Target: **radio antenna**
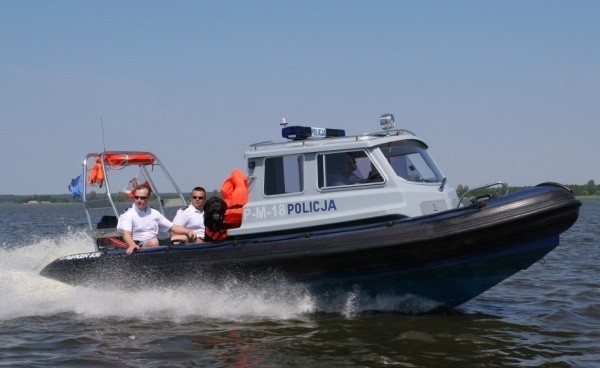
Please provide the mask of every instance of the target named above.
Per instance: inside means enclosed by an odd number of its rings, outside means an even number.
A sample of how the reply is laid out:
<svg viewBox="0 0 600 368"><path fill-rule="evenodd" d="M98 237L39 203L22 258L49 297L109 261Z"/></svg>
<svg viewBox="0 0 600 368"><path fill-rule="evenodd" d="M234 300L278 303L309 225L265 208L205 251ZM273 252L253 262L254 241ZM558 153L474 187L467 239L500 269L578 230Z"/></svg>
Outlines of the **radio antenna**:
<svg viewBox="0 0 600 368"><path fill-rule="evenodd" d="M106 152L105 137L103 121L102 115L100 118L101 120L102 133L103 147L103 151Z"/></svg>

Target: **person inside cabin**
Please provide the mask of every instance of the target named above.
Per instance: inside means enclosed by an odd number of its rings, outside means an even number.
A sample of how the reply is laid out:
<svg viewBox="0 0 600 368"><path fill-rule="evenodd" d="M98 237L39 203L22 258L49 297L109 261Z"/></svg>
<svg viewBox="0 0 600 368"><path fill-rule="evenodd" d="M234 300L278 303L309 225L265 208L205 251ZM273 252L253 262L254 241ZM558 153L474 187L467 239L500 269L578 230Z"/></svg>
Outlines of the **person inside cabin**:
<svg viewBox="0 0 600 368"><path fill-rule="evenodd" d="M134 202L131 208L121 215L117 225L117 229L123 232L123 238L128 247L126 251L128 255L142 248L150 248L159 246L158 235L159 230L168 230L173 233L187 236L191 239L195 239L196 235L193 231L189 230L182 226L173 223L158 211L152 208L148 205L152 191L148 184L141 184L134 189Z"/></svg>
<svg viewBox="0 0 600 368"><path fill-rule="evenodd" d="M356 157L352 153L348 153L346 156L346 171L348 174L348 181L352 184L358 183L365 182L365 178L362 173L359 169L356 161Z"/></svg>
<svg viewBox="0 0 600 368"><path fill-rule="evenodd" d="M195 234L194 242L199 243L203 242L205 236L204 213L203 207L206 202L206 192L204 188L199 186L194 188L193 189L190 196L190 204L186 207L179 209L176 214L172 222L194 232ZM186 235L172 234L171 241L175 244L179 244L188 242L188 238Z"/></svg>
<svg viewBox="0 0 600 368"><path fill-rule="evenodd" d="M356 158L350 153L338 153L327 155L327 186L349 185L364 182L365 178L360 171L356 162Z"/></svg>

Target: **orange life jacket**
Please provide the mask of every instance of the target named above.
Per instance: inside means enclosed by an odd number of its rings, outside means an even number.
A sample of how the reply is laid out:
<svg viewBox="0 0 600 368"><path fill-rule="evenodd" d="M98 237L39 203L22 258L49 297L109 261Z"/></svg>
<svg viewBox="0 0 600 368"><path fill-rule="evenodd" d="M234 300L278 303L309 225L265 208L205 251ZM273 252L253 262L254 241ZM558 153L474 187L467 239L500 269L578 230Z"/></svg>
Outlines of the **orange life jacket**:
<svg viewBox="0 0 600 368"><path fill-rule="evenodd" d="M209 240L217 242L220 241L227 239L227 230L226 228L220 229L213 231L206 227L205 230L205 240Z"/></svg>
<svg viewBox="0 0 600 368"><path fill-rule="evenodd" d="M231 173L229 177L225 180L220 189L221 195L227 205L227 209L224 216L224 225L228 228L235 228L241 226L243 211L243 207L248 201L248 180L245 174L240 170L236 168Z"/></svg>
<svg viewBox="0 0 600 368"><path fill-rule="evenodd" d="M104 178L104 174L103 172L101 163L99 159L98 159L92 168L89 173L88 180L88 184L93 186L97 184L101 188L103 184Z"/></svg>

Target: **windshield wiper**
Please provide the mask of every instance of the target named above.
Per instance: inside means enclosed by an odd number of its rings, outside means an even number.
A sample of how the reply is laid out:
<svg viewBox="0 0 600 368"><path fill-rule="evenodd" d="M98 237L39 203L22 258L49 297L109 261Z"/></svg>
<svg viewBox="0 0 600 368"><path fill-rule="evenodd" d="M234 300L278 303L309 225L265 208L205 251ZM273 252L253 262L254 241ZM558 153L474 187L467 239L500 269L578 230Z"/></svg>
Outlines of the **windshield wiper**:
<svg viewBox="0 0 600 368"><path fill-rule="evenodd" d="M441 192L442 192L446 183L447 178L445 177L444 177L439 188L437 189Z"/></svg>

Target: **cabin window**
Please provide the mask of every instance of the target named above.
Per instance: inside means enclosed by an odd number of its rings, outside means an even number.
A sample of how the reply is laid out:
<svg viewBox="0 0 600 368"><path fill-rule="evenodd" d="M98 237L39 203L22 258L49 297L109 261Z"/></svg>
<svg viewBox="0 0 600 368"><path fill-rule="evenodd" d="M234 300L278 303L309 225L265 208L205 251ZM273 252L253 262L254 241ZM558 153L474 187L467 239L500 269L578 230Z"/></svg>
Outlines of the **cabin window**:
<svg viewBox="0 0 600 368"><path fill-rule="evenodd" d="M264 191L265 195L277 195L289 193L303 192L303 185L304 177L303 173L304 159L302 155L285 155L287 156L265 158L265 178Z"/></svg>
<svg viewBox="0 0 600 368"><path fill-rule="evenodd" d="M321 188L364 184L383 181L383 179L374 165L364 151L347 151L345 152L340 152L317 155L318 169L318 187Z"/></svg>
<svg viewBox="0 0 600 368"><path fill-rule="evenodd" d="M379 147L398 176L408 181L415 182L437 183L443 181L443 176L427 152L425 145L417 141L408 140L408 141L393 142Z"/></svg>

